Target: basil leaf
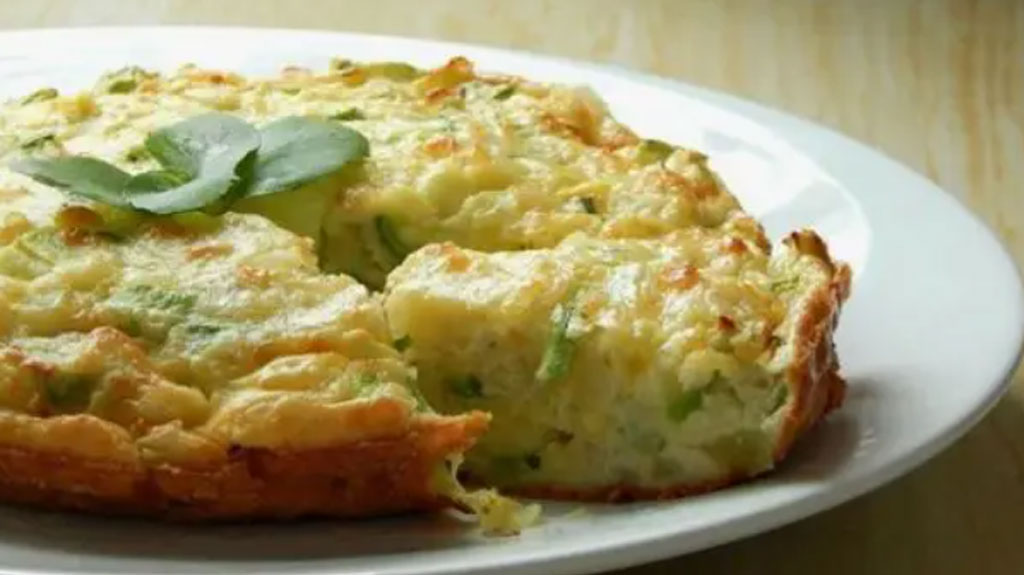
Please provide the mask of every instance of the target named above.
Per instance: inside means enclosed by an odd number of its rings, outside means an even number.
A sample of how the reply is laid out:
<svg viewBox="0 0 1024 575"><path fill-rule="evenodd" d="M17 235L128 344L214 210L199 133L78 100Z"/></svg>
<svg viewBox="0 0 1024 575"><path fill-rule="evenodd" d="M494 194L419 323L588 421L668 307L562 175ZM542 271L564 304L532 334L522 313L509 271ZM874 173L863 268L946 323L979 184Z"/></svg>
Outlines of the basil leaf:
<svg viewBox="0 0 1024 575"><path fill-rule="evenodd" d="M99 202L120 207L129 207L121 191L130 179L130 175L116 167L100 160L87 157L71 156L50 158L29 158L15 162L10 166L13 170L28 176L41 183L64 190L71 194L87 198Z"/></svg>
<svg viewBox="0 0 1024 575"><path fill-rule="evenodd" d="M135 208L158 214L170 214L207 208L240 193L244 188L251 173L253 158L260 144L260 134L244 121L231 115L212 113L194 117L152 133L145 142L146 149L161 165L166 173L158 175L149 174L133 180L128 201ZM173 187L167 187L175 177L187 183Z"/></svg>
<svg viewBox="0 0 1024 575"><path fill-rule="evenodd" d="M126 193L130 195L132 194L166 190L180 186L186 183L183 177L177 173L164 170L155 170L132 176L127 183L125 189Z"/></svg>
<svg viewBox="0 0 1024 575"><path fill-rule="evenodd" d="M257 196L290 190L339 170L351 162L364 158L369 152L369 143L360 133L344 126L316 119L299 117L286 117L264 126L260 133L262 142L259 148L253 182L248 195Z"/></svg>

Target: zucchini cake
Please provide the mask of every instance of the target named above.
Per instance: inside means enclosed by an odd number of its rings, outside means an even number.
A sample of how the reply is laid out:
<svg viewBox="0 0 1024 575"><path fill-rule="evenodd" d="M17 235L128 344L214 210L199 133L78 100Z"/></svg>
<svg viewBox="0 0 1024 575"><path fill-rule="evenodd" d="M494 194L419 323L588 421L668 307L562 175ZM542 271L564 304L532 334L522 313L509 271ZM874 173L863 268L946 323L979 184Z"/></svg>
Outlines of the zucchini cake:
<svg viewBox="0 0 1024 575"><path fill-rule="evenodd" d="M512 531L533 513L488 490L469 494L452 477L464 457L463 476L513 492L551 497L606 500L675 496L720 486L767 471L802 433L841 402L843 389L831 340L850 275L811 231L795 232L777 252L697 152L641 138L614 120L598 97L583 89L477 74L469 61L457 57L438 69L335 60L323 74L291 67L272 79L255 79L187 66L168 76L130 67L103 76L91 90L70 95L44 88L0 107L0 499L65 508L199 518L375 515L456 505L477 510L489 528Z"/></svg>

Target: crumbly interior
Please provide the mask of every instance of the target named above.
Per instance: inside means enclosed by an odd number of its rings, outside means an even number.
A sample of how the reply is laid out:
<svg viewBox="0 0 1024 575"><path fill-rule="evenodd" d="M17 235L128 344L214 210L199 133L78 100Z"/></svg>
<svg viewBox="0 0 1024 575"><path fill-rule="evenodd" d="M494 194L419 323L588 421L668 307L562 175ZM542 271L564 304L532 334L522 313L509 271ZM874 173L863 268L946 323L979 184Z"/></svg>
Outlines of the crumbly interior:
<svg viewBox="0 0 1024 575"><path fill-rule="evenodd" d="M431 246L414 254L389 277L386 304L392 329L410 342L406 354L420 370L419 386L430 403L443 412L483 409L495 416L489 432L469 455L465 466L484 481L502 486L557 485L584 488L623 484L660 489L752 475L771 467L792 394L786 371L794 342L793 319L801 313L803 299L832 281L830 264L787 245L774 259L755 246L717 230L695 228L656 240L605 240L575 235L553 249L488 254L461 249L451 244Z"/></svg>

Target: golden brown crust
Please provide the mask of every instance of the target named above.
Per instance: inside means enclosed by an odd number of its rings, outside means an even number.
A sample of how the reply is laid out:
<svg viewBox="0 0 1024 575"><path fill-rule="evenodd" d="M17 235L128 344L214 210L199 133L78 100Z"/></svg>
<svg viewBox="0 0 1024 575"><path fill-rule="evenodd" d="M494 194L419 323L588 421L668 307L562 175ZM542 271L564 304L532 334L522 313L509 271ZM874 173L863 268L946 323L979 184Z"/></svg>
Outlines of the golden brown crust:
<svg viewBox="0 0 1024 575"><path fill-rule="evenodd" d="M153 465L96 459L70 453L35 451L12 445L0 446L0 500L58 509L71 509L108 514L150 515L179 520L250 519L284 519L306 516L354 517L436 509L449 504L442 494L433 491L432 476L447 456L467 450L486 429L488 416L476 411L466 416L418 419L406 434L393 438L356 442L331 448L291 452L237 447L229 449L224 462L200 467Z"/></svg>
<svg viewBox="0 0 1024 575"><path fill-rule="evenodd" d="M815 425L822 417L842 404L846 386L845 382L838 374L839 362L835 352L833 338L842 305L849 295L851 278L850 268L844 264L833 262L823 241L813 231L799 231L787 238L787 243L804 254L816 256L832 274L829 283L813 291L805 300L796 324L796 332L791 361L786 374L794 399L789 413L783 425L774 455L776 461L783 459L797 438Z"/></svg>

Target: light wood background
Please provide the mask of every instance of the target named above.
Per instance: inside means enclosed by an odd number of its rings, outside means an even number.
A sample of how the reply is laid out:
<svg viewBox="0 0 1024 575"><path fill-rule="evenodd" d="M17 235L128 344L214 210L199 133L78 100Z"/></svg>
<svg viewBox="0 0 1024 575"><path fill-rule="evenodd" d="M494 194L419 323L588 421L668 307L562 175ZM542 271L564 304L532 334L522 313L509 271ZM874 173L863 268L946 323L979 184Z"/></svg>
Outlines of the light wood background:
<svg viewBox="0 0 1024 575"><path fill-rule="evenodd" d="M1009 246L1019 264L1024 262L1024 3L1011 0L871 0L853 1L799 0L713 2L552 0L458 1L177 0L113 1L0 0L0 27L24 27L135 24L209 24L325 28L466 41L620 64L721 89L811 118L867 142L932 178L980 214ZM1013 390L978 427L941 456L893 484L832 511L764 535L697 554L624 571L630 575L665 573L875 573L879 574L1024 573L1024 374L1017 374Z"/></svg>

